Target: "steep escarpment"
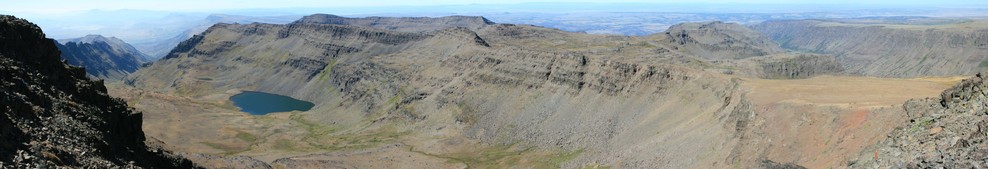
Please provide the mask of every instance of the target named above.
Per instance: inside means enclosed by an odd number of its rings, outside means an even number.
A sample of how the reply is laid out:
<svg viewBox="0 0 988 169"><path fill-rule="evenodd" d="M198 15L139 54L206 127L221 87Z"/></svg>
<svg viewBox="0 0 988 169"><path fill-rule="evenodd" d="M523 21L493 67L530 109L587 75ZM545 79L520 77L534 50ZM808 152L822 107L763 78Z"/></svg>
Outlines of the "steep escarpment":
<svg viewBox="0 0 988 169"><path fill-rule="evenodd" d="M108 38L98 35L91 35L81 38L64 40L65 44L56 44L59 49L62 53L62 57L68 64L85 68L88 75L98 78L108 80L119 80L125 77L139 68L141 64L148 61L148 57L121 40L114 38Z"/></svg>
<svg viewBox="0 0 988 169"><path fill-rule="evenodd" d="M792 79L805 78L825 74L836 74L840 73L844 70L832 55L798 54L796 55L785 55L774 57L759 58L755 59L760 65L762 71L761 78L776 79Z"/></svg>
<svg viewBox="0 0 988 169"><path fill-rule="evenodd" d="M988 30L983 21L970 21L955 23L908 24L902 23L864 23L829 20L791 20L787 21L768 21L751 27L770 37L785 48L802 51L833 54L850 74L886 77L949 76L974 74L988 67L988 62L984 62L988 48Z"/></svg>
<svg viewBox="0 0 988 169"><path fill-rule="evenodd" d="M862 152L856 161L852 162L853 167L864 168L878 167L885 168L974 168L986 167L988 158L988 130L988 104L988 94L988 80L984 77L986 73L980 73L975 77L964 80L953 87L944 91L939 98L914 99L909 101L903 106L909 119L903 123L883 141Z"/></svg>
<svg viewBox="0 0 988 169"><path fill-rule="evenodd" d="M9 16L0 16L0 75L0 90L1 98L0 138L0 165L4 168L38 168L61 167L96 168L127 167L171 168L189 168L193 165L186 160L172 157L158 149L145 145L145 136L141 129L141 114L130 110L124 101L107 96L105 87L100 82L88 80L85 73L82 69L66 65L61 62L60 53L54 41L46 38L37 26L25 20Z"/></svg>
<svg viewBox="0 0 988 169"><path fill-rule="evenodd" d="M708 59L741 59L756 56L761 56L780 53L784 51L769 38L764 36L760 33L738 24L733 23L713 22L706 22L704 23L686 23L670 26L664 33L653 35L663 39L677 48L682 51Z"/></svg>

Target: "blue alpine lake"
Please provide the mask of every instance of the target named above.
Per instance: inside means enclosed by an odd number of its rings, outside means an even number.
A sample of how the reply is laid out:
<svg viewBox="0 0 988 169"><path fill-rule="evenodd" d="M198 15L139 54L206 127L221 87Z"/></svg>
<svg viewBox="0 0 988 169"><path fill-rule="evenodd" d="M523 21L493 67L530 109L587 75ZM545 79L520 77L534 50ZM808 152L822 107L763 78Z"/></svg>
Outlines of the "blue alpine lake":
<svg viewBox="0 0 988 169"><path fill-rule="evenodd" d="M298 110L299 111L308 111L315 105L310 102L296 99L286 96L276 94L252 91L245 91L239 94L229 97L236 107L240 107L241 111L249 113L253 115L263 115L274 112L286 112Z"/></svg>

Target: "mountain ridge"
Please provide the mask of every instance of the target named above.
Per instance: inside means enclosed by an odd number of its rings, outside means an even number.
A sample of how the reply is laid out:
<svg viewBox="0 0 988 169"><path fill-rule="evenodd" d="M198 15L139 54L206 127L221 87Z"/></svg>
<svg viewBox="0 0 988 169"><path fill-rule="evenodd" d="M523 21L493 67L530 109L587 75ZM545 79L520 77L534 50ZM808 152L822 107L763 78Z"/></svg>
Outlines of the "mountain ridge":
<svg viewBox="0 0 988 169"><path fill-rule="evenodd" d="M98 35L89 35L89 36L73 39L67 39L63 42L56 45L62 53L62 58L69 64L76 66L85 67L86 71L89 76L112 81L120 80L136 70L147 61L147 56L137 50L132 46L116 38L108 38Z"/></svg>

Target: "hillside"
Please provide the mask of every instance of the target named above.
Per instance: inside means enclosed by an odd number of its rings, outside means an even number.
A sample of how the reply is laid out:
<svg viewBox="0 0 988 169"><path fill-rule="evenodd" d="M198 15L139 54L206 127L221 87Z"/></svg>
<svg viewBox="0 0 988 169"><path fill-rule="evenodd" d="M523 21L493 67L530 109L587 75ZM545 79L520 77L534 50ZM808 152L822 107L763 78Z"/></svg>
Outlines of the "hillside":
<svg viewBox="0 0 988 169"><path fill-rule="evenodd" d="M109 38L98 35L91 35L79 38L62 40L65 44L55 44L62 53L61 56L68 64L85 68L87 75L106 80L118 80L122 79L139 68L144 62L148 62L150 58L123 41L112 37Z"/></svg>
<svg viewBox="0 0 988 169"><path fill-rule="evenodd" d="M0 138L0 168L43 168L58 167L81 168L189 168L193 167L189 161L174 157L156 147L150 147L144 143L147 139L141 129L143 115L132 110L121 100L107 96L106 90L101 82L89 80L83 70L63 64L54 40L46 39L40 28L28 21L3 14L0 18L0 75L0 94L2 99L0 113Z"/></svg>
<svg viewBox="0 0 988 169"><path fill-rule="evenodd" d="M867 18L850 20L795 20L767 21L751 27L761 32L786 48L799 51L833 54L849 74L885 77L911 77L968 75L977 73L988 67L988 62L985 62L988 51L988 24L984 21L926 18Z"/></svg>
<svg viewBox="0 0 988 169"><path fill-rule="evenodd" d="M290 166L307 164L318 165L318 161L346 155L328 155L320 158L304 157L304 151L275 156L264 152L292 150L317 150L333 152L334 147L367 147L383 155L401 152L428 155L420 157L439 161L501 151L518 152L522 155L499 159L489 159L492 163L463 163L469 165L499 166L514 163L506 160L516 158L551 158L555 156L572 156L570 167L587 165L593 160L614 164L643 167L662 165L648 162L658 154L634 153L643 149L661 152L685 152L687 147L733 144L734 119L714 118L731 116L744 102L737 92L737 84L729 78L672 65L623 63L577 53L553 53L508 46L511 42L489 42L483 37L503 35L510 30L485 30L491 34L479 34L469 29L456 27L421 33L405 32L348 25L296 23L286 25L256 24L222 24L212 27L202 35L185 42L164 59L130 76L128 83L137 87L195 97L222 94L229 90L253 90L287 95L318 103L313 111L292 115L288 120L335 129L325 132L315 132L297 129L283 129L291 132L274 133L248 126L283 124L257 120L251 124L233 124L243 132L266 135L267 141L249 142L230 140L228 152L237 152L243 146L250 147L237 154L258 155L275 165ZM672 140L661 143L649 142L644 136L681 134L691 130L704 130L713 139L693 140ZM340 139L353 134L366 134L383 141L379 143L336 143ZM669 126L666 122L702 117L703 122ZM707 104L685 104L676 97L695 97ZM663 165L692 166L685 158L697 158L703 154L682 155L682 163ZM562 165L532 161L516 165L547 166ZM416 148L391 150L381 147L391 144ZM190 138L164 137L164 142L182 142ZM471 146L491 147L487 150L464 149ZM618 159L617 154L636 154ZM688 111L701 113L680 114L675 112ZM725 105L721 109L704 105ZM518 26L523 30L540 28Z"/></svg>
<svg viewBox="0 0 988 169"><path fill-rule="evenodd" d="M256 160L275 167L350 167L391 168L399 166L426 168L523 166L576 168L602 166L626 168L706 168L792 166L819 168L845 166L852 156L878 142L904 120L901 104L911 98L935 96L956 80L952 79L892 79L840 76L844 69L833 55L784 52L763 37L741 26L719 23L702 23L686 25L715 25L685 29L688 39L710 39L680 44L665 33L642 37L584 34L528 25L486 24L474 28L456 27L444 22L435 25L407 24L402 19L345 18L349 23L294 22L290 24L218 24L182 44L163 59L127 77L126 86L115 86L110 93L124 98L137 109L148 112L146 132L181 151L231 155ZM259 91L284 95L316 103L316 107L308 111L253 116L240 112L226 99L242 91ZM394 26L368 27L380 20L388 20ZM393 163L378 163L372 159L393 159ZM314 15L301 20L330 16Z"/></svg>

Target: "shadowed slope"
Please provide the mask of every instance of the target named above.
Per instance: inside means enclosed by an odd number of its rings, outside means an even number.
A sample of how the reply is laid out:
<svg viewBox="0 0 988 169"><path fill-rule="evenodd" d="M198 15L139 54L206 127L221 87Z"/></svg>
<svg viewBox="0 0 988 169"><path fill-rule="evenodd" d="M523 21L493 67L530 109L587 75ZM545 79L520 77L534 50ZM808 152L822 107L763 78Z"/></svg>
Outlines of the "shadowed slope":
<svg viewBox="0 0 988 169"><path fill-rule="evenodd" d="M68 64L85 68L88 75L102 79L109 80L118 80L122 79L139 68L142 63L147 62L147 57L128 44L116 38L108 38L98 35L91 35L81 38L65 40L65 44L56 44L60 51L62 51L62 57Z"/></svg>

